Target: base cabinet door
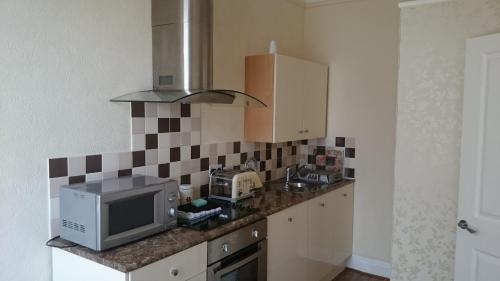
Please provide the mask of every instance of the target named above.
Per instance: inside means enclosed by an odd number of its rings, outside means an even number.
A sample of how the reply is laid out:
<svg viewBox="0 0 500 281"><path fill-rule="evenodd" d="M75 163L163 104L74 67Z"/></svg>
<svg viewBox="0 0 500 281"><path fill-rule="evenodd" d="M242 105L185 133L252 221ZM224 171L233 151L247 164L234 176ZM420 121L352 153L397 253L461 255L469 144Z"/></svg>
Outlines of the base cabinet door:
<svg viewBox="0 0 500 281"><path fill-rule="evenodd" d="M189 281L206 281L207 279L207 274L208 273L204 272L195 277L188 280Z"/></svg>
<svg viewBox="0 0 500 281"><path fill-rule="evenodd" d="M268 217L268 281L299 281L308 280L307 258L305 257L307 241L307 204L303 203L292 207L272 215Z"/></svg>
<svg viewBox="0 0 500 281"><path fill-rule="evenodd" d="M343 265L352 254L352 238L353 216L353 185L351 184L309 201L309 206L308 219L309 223L308 234L308 257L321 262L337 266Z"/></svg>

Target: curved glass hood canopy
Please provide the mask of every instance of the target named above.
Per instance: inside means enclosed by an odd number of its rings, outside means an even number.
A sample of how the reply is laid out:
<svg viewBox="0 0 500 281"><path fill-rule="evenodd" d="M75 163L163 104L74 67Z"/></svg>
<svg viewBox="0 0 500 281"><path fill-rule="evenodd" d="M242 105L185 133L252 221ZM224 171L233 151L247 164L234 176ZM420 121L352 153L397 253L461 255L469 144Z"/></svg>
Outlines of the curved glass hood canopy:
<svg viewBox="0 0 500 281"><path fill-rule="evenodd" d="M238 91L222 89L213 89L212 84L213 71L212 48L213 0L152 0L152 33L153 67L153 90L134 92L111 99L112 102L137 102L170 103L178 102L183 103L211 103L230 104L240 106L266 107L264 103L254 97Z"/></svg>

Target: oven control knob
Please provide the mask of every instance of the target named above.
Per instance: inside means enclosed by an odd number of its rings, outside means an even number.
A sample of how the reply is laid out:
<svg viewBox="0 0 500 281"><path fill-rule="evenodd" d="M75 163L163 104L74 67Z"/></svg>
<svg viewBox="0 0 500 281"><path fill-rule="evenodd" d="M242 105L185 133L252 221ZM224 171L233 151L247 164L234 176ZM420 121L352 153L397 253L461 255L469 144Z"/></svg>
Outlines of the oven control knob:
<svg viewBox="0 0 500 281"><path fill-rule="evenodd" d="M170 208L168 212L169 216L171 217L175 217L176 215L176 209L174 208Z"/></svg>
<svg viewBox="0 0 500 281"><path fill-rule="evenodd" d="M225 244L222 244L222 251L226 253L229 251L229 245L227 243L223 243Z"/></svg>
<svg viewBox="0 0 500 281"><path fill-rule="evenodd" d="M252 233L252 237L254 238L258 238L259 237L259 233L258 230L253 230Z"/></svg>

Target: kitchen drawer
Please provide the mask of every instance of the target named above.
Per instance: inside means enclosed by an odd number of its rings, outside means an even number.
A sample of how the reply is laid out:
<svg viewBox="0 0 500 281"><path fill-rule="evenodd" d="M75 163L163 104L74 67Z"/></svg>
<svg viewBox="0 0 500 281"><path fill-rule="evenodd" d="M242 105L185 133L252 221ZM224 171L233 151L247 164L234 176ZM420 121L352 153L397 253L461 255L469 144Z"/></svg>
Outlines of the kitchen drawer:
<svg viewBox="0 0 500 281"><path fill-rule="evenodd" d="M131 272L129 276L129 281L184 281L193 278L206 271L207 263L207 242L203 243L149 265Z"/></svg>

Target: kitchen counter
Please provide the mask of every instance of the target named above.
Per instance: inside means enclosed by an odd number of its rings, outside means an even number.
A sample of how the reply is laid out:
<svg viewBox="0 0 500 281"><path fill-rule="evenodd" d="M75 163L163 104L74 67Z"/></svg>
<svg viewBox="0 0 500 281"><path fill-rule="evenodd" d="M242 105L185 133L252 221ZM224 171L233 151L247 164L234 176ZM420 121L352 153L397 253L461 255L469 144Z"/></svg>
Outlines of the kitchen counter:
<svg viewBox="0 0 500 281"><path fill-rule="evenodd" d="M203 242L211 240L249 224L265 218L270 215L276 213L292 206L306 201L345 186L355 181L346 180L326 186L314 193L300 193L286 192L282 190L283 184L283 180L280 180L272 182L266 183L260 192L257 193L254 199L254 207L261 211L245 217L231 222L211 230L207 231L198 231L180 227L135 242L102 252L96 252L81 246L62 248L63 250L77 255L122 272L129 272L160 260L192 247ZM58 242L64 243L64 239L58 239Z"/></svg>

